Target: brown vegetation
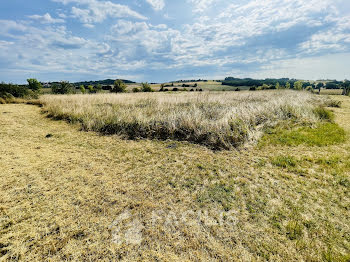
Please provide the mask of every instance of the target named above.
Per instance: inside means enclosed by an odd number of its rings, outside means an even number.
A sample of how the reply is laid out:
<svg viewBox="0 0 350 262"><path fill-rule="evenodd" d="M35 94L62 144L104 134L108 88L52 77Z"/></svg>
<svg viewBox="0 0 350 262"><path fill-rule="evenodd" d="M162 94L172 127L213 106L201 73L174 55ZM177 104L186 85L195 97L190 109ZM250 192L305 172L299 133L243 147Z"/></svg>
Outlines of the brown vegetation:
<svg viewBox="0 0 350 262"><path fill-rule="evenodd" d="M81 123L83 129L101 132L107 134L117 134L130 139L141 138L172 139L192 142L204 145L214 149L228 149L239 146L248 141L255 140L265 126L272 126L284 120L292 120L296 122L317 123L321 117L316 109L326 105L330 102L324 97L313 95L306 92L284 91L267 91L252 93L248 92L234 93L188 93L170 94L166 93L148 94L110 94L62 96L54 96L46 95L41 98L45 111L52 117Z"/></svg>

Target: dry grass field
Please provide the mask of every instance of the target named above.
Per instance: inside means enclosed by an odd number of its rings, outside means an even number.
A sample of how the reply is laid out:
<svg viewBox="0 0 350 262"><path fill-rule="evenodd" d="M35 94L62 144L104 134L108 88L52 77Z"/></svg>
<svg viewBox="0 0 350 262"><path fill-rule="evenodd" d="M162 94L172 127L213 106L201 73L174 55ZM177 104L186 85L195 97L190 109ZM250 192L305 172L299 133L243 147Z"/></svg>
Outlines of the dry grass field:
<svg viewBox="0 0 350 262"><path fill-rule="evenodd" d="M185 142L176 142L172 140L126 140L114 135L104 136L94 132L81 132L81 124L71 125L63 121L54 121L46 116L39 107L31 105L13 104L0 105L0 261L222 261L350 261L350 139L350 99L346 97L335 97L343 103L341 108L332 108L335 123L322 121L308 110L300 112L309 119L303 127L289 118L277 125L271 125L258 144L231 150L212 151L208 147ZM86 104L75 104L73 95L65 104L79 112L79 107ZM50 99L64 103L62 96L42 98L48 103ZM121 102L129 103L127 94Z"/></svg>
<svg viewBox="0 0 350 262"><path fill-rule="evenodd" d="M323 95L341 95L343 93L343 89L321 89L321 92L319 92ZM315 92L317 92L316 90Z"/></svg>
<svg viewBox="0 0 350 262"><path fill-rule="evenodd" d="M180 88L178 89L183 89L182 84L189 85L191 86L189 87L184 87L188 90L194 89L194 90L198 89L202 89L204 91L234 91L237 87L225 85L221 85L223 84L214 80L209 80L205 81L185 82L174 82L174 87L164 87L166 88L170 91L175 87ZM160 84L151 84L152 88L157 91L160 89ZM240 86L239 89L242 90L249 90L249 87L244 86ZM165 83L165 85L171 85L171 83ZM193 87L196 83L198 87ZM130 86L128 90L131 90L131 86Z"/></svg>
<svg viewBox="0 0 350 262"><path fill-rule="evenodd" d="M191 93L181 92L175 94L163 93L115 94L43 96L40 100L44 105L44 109L51 117L81 123L83 130L96 131L107 134L117 134L130 139L141 138L174 139L202 144L214 149L228 149L256 139L264 128L275 125L282 121L290 120L296 123L304 122L313 124L327 117L322 107L332 102L324 96L316 96L306 92L299 92L286 90L278 91L248 92L230 92L226 93L218 92Z"/></svg>

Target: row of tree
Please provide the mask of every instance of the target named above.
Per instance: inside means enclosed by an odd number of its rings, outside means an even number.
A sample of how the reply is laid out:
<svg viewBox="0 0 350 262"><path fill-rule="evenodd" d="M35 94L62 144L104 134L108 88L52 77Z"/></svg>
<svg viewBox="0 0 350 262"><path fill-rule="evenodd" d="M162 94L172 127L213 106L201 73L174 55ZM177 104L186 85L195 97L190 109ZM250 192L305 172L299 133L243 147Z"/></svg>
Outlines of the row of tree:
<svg viewBox="0 0 350 262"><path fill-rule="evenodd" d="M54 94L71 94L76 93L76 89L75 85L72 84L67 81L60 81L62 82L52 84L51 87L53 95ZM82 83L79 87L79 89L82 94L90 93L97 93L101 92L104 88L101 84L84 86ZM107 89L111 91L111 92L118 93L123 93L127 91L127 86L123 80L118 79L114 81L114 85L110 88ZM142 83L141 88L133 88L133 92L153 92L153 90L149 84L147 83Z"/></svg>
<svg viewBox="0 0 350 262"><path fill-rule="evenodd" d="M15 98L36 98L40 92L40 91L42 87L41 83L35 79L27 79L28 84L27 86L23 85L16 85L14 84L1 82L0 85L0 98L4 98L8 99Z"/></svg>
<svg viewBox="0 0 350 262"><path fill-rule="evenodd" d="M224 80L223 84L234 86L250 86L250 90L282 89L308 90L311 91L323 88L334 89L335 85L339 88L343 89L343 95L349 95L350 91L350 81L338 82L330 82L325 85L321 82L312 84L308 82L285 78L281 79L267 79L263 80L247 79L241 79L229 77ZM24 86L16 85L12 84L0 83L0 97L4 98L13 97L19 98L22 97L37 97L43 87L39 81L33 78L27 79L28 85ZM63 81L56 83L52 83L51 88L53 94L71 94L76 93L76 86L67 81ZM80 85L79 89L82 94L89 93L100 93L103 89L102 83L95 85L87 85L89 86ZM123 80L118 79L114 81L113 87L108 86L110 91L116 93L122 93L127 92L127 86ZM131 90L134 92L152 92L154 91L148 83L142 83L140 88L135 87ZM167 86L162 83L160 91L169 91L165 87ZM178 89L174 87L173 91L178 91ZM257 86L258 83L262 85Z"/></svg>
<svg viewBox="0 0 350 262"><path fill-rule="evenodd" d="M273 89L277 89L281 87L299 89L305 89L309 88L318 89L324 88L329 89L342 89L345 82L333 80L334 81L329 81L325 83L321 82L311 83L307 81L302 81L294 79L285 78L275 79L263 79L263 80L248 78L243 79L231 77L227 77L223 82L222 80L222 85L234 86L237 87L241 86L254 87L256 88L264 86L264 87L268 86Z"/></svg>

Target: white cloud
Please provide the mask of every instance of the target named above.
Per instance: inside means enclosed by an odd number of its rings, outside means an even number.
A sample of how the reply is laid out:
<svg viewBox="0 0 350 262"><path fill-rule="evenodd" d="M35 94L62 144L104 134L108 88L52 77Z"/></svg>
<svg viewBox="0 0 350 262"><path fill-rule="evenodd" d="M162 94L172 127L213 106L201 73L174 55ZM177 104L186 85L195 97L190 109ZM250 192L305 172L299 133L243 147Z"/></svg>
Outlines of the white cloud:
<svg viewBox="0 0 350 262"><path fill-rule="evenodd" d="M96 70L98 64L103 67L100 63L103 61L99 56L107 51L107 44L93 41L72 35L64 26L49 26L41 29L21 22L16 22L5 20L0 20L0 36L12 37L11 42L6 43L2 43L0 50L0 60L9 61L8 68L24 69L33 70L39 73L50 72L92 72ZM20 29L23 34L13 34L9 32Z"/></svg>
<svg viewBox="0 0 350 262"><path fill-rule="evenodd" d="M308 40L298 45L301 51L309 54L313 54L328 50L333 53L338 52L342 52L350 50L350 17L340 17L342 18L335 17L337 18L332 18L332 22L336 25L330 29L320 31L310 36Z"/></svg>
<svg viewBox="0 0 350 262"><path fill-rule="evenodd" d="M218 0L188 0L193 6L193 12L198 13L202 13L208 10L213 3L217 1Z"/></svg>
<svg viewBox="0 0 350 262"><path fill-rule="evenodd" d="M50 17L52 16L48 13L47 13L43 15L35 15L27 16L31 19L36 20L41 23L46 24L65 23L65 20L58 18L57 19Z"/></svg>
<svg viewBox="0 0 350 262"><path fill-rule="evenodd" d="M84 27L89 28L91 29L95 27L93 24L83 24Z"/></svg>
<svg viewBox="0 0 350 262"><path fill-rule="evenodd" d="M146 17L131 9L128 6L114 3L109 1L85 0L54 0L52 1L64 3L62 4L74 3L80 6L84 6L83 8L79 8L74 5L71 10L73 17L78 18L82 22L86 24L99 23L105 21L108 17L117 18L134 18L144 20L148 19Z"/></svg>
<svg viewBox="0 0 350 262"><path fill-rule="evenodd" d="M302 68L311 75L312 67L321 72L326 69L313 65L317 62L326 63L326 58L319 60L307 58L313 56L321 56L327 53L350 52L350 18L347 13L339 13L339 8L335 4L335 0L246 0L242 1L212 0L188 0L179 4L179 9L171 13L174 19L163 24L151 24L145 14L134 11L130 6L118 4L116 0L51 0L68 5L63 9L57 9L58 18L52 18L49 13L42 16L34 15L29 18L39 21L44 25L30 21L16 21L0 20L0 62L5 61L9 68L39 72L60 72L113 75L119 72L129 74L159 70L169 70L169 72L181 72L184 79L194 67L202 77L207 73L223 75L233 73L239 73L243 76L296 76L303 71L297 69L298 62L303 63ZM101 34L95 30L90 39L87 30L72 32L64 26L58 24L62 18L77 18L85 28L94 28L96 24L109 20L103 26L110 27L110 21L114 23L109 34ZM143 1L132 1L143 4L140 8L149 4L156 10L162 10L165 6L164 1L149 0ZM192 14L178 12L185 7L192 6ZM332 62L342 58L334 55ZM158 21L165 17L158 17L151 21ZM154 13L146 7L145 12ZM78 30L75 25L71 30Z"/></svg>
<svg viewBox="0 0 350 262"><path fill-rule="evenodd" d="M146 2L150 4L154 10L158 11L163 9L165 6L164 0L146 0Z"/></svg>
<svg viewBox="0 0 350 262"><path fill-rule="evenodd" d="M119 20L112 28L112 35L109 37L111 41L115 42L119 48L119 54L130 59L138 60L140 55L145 56L160 56L154 59L163 59L163 56L167 56L173 52L172 47L172 43L176 38L180 38L180 32L176 30L170 29L163 25L154 26L145 22L134 22L123 20Z"/></svg>

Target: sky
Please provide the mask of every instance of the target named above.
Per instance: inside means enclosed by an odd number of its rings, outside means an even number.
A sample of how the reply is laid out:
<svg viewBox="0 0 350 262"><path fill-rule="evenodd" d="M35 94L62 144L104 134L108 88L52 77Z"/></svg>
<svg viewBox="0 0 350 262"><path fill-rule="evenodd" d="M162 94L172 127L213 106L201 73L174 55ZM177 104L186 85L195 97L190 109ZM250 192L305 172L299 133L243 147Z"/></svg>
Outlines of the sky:
<svg viewBox="0 0 350 262"><path fill-rule="evenodd" d="M350 0L170 0L1 0L0 5L0 81L16 83L24 83L27 78L36 78L42 82L66 80L70 81L95 80L110 78L114 79L121 78L135 81L162 82L184 79L222 79L227 76L261 78L274 78L285 77L310 80L323 79L333 79L342 80L350 78Z"/></svg>

